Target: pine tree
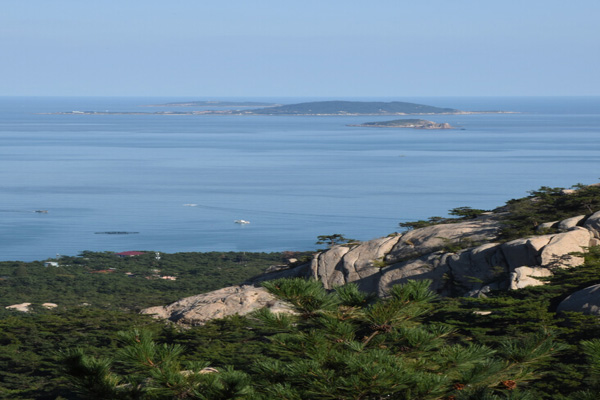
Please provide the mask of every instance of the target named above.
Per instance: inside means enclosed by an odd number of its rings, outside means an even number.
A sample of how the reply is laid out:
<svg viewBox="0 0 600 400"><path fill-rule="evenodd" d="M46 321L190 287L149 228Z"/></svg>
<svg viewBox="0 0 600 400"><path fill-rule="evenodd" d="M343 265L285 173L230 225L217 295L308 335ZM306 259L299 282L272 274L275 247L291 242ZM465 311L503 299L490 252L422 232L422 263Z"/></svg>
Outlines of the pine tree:
<svg viewBox="0 0 600 400"><path fill-rule="evenodd" d="M182 362L184 347L177 345L159 344L154 341L152 335L146 331L135 330L120 333L123 346L115 356L115 360L97 359L88 356L79 348L64 353L63 360L65 371L70 378L73 385L85 399L99 400L168 399L197 399L206 400L251 399L253 392L248 376L242 372L229 369L219 370L211 368L204 362Z"/></svg>
<svg viewBox="0 0 600 400"><path fill-rule="evenodd" d="M85 399L194 399L217 400L223 399L292 400L307 399L366 400L393 399L401 400L530 399L524 385L536 376L536 367L562 348L543 332L519 341L501 340L495 348L472 343L458 344L453 328L442 323L423 323L423 317L431 313L436 305L436 295L430 291L428 281L412 281L393 287L385 300L361 293L353 283L327 292L318 281L297 278L270 281L263 284L266 289L291 305L295 314L274 314L266 308L251 315L254 326L271 333L264 338L269 341L261 360L254 363L248 371L241 372L228 367L206 373L207 362L183 362L184 348L178 345L158 344L149 333L135 330L121 335L122 348L112 360L91 358L78 349L65 354L66 371Z"/></svg>
<svg viewBox="0 0 600 400"><path fill-rule="evenodd" d="M436 295L428 289L430 281L412 281L392 288L388 299L376 302L359 292L355 285L348 285L328 294L318 282L299 279L268 281L264 286L272 293L291 304L297 314L283 320L265 310L254 316L265 324L282 328L287 325L287 330L270 338L279 358L257 362L252 373L258 383L257 390L264 399L284 398L289 399L468 399L496 398L527 399L527 393L521 394L520 386L535 376L534 366L543 361L560 348L547 334L534 335L525 343L504 341L498 349L477 345L460 345L452 342L452 329L442 324L423 324L420 318L431 311Z"/></svg>

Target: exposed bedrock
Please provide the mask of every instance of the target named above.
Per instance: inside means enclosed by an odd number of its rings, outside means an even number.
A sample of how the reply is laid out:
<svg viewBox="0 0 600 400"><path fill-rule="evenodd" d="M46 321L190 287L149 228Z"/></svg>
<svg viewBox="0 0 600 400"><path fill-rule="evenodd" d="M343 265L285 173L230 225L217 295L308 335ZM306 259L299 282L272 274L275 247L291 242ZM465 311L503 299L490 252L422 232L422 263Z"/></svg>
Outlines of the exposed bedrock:
<svg viewBox="0 0 600 400"><path fill-rule="evenodd" d="M262 275L246 285L231 287L184 299L168 306L148 308L142 312L187 324L200 324L208 320L234 314L244 314L265 306L280 310L284 307L259 286L261 281L285 277L311 277L321 281L328 290L354 281L361 290L385 296L391 287L411 279L429 279L433 280L432 289L442 295L456 295L481 296L492 289L516 289L544 283L538 278L552 275L552 269L567 268L583 264L583 257L571 254L582 252L588 247L600 243L600 211L587 218L581 216L553 222L544 229L555 228L559 232L517 239L503 244L495 242L500 230L500 224L493 216L485 215L479 218L462 222L429 226L393 236L375 239L354 245L338 245L314 255L311 263Z"/></svg>
<svg viewBox="0 0 600 400"><path fill-rule="evenodd" d="M244 315L264 307L268 307L274 312L285 312L290 311L286 304L278 300L262 288L249 285L242 285L223 288L219 290L185 298L166 306L151 307L141 311L142 314L150 314L185 325L200 325L212 319L222 318L235 314Z"/></svg>
<svg viewBox="0 0 600 400"><path fill-rule="evenodd" d="M559 305L557 309L559 311L575 311L590 315L600 315L600 283L575 292L563 300Z"/></svg>

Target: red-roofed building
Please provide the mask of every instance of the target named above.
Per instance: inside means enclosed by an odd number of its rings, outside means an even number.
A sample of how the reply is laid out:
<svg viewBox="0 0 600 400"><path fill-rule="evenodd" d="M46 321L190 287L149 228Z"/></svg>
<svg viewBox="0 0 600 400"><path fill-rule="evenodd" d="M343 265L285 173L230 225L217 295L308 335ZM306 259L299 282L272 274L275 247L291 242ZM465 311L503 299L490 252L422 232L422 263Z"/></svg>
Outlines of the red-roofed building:
<svg viewBox="0 0 600 400"><path fill-rule="evenodd" d="M120 257L128 257L137 256L145 254L144 252L136 251L127 251L123 252L117 253L114 254Z"/></svg>

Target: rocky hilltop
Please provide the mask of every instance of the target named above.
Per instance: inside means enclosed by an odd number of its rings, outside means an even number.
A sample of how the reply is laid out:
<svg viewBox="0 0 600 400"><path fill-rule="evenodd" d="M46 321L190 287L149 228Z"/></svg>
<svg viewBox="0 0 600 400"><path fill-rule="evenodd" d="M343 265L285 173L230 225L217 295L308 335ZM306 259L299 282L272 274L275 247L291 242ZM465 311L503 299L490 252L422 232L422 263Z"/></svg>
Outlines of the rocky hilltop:
<svg viewBox="0 0 600 400"><path fill-rule="evenodd" d="M499 213L488 213L471 220L429 226L356 244L338 245L314 255L311 262L262 275L245 285L231 287L183 299L171 305L148 308L141 312L185 324L198 325L210 319L235 314L244 314L263 307L281 310L284 306L259 286L262 281L285 277L303 277L317 279L328 289L351 282L356 283L360 289L384 297L392 286L409 280L432 279L432 289L441 295L464 296L483 296L491 290L508 290L543 284L538 278L551 275L554 269L576 266L583 263L583 257L571 254L585 251L588 247L600 244L600 211L587 217L583 215L538 225L540 230L554 228L554 233L537 235L504 242L499 241L501 221ZM562 309L594 312L600 310L600 304L589 305L590 293L600 292L600 288L591 287L586 293L574 294L561 305Z"/></svg>
<svg viewBox="0 0 600 400"><path fill-rule="evenodd" d="M318 101L284 105L273 107L250 110L246 112L250 114L271 115L395 115L418 114L463 114L468 112L450 108L443 108L420 104L394 101L392 102L372 102L350 101Z"/></svg>

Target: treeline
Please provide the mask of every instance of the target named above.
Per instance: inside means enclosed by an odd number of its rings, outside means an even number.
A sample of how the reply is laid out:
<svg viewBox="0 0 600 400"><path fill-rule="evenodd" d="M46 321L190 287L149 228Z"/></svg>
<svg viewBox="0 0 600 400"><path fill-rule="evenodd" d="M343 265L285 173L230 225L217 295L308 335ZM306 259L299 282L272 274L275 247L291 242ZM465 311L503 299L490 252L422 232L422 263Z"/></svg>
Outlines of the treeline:
<svg viewBox="0 0 600 400"><path fill-rule="evenodd" d="M1 262L0 272L0 398L20 400L111 399L328 399L522 399L600 399L600 343L596 341L600 327L599 317L556 312L557 306L571 292L600 282L600 248L590 248L583 266L555 272L546 285L507 292L491 292L484 298L437 298L421 283L395 288L390 299L378 300L350 285L332 292L324 291L317 282L281 281L266 283L268 289L294 306L297 316L277 316L264 312L244 317L235 316L186 329L136 313L143 307L166 304L193 295L242 282L262 273L267 266L287 263L290 258L306 260L309 253L191 253L161 254L159 260L153 252L123 259L110 252L85 252L75 257L61 257L58 267L44 267L41 262ZM576 185L573 192L543 187L524 198L512 200L495 212L504 223L503 239L548 232L536 229L540 223L600 211L600 187ZM463 207L452 210L453 219L434 217L429 220L405 224L407 228L474 218L487 211ZM32 302L31 313L6 310L5 306ZM45 309L41 303L57 303L56 309ZM331 234L326 243L342 240Z"/></svg>
<svg viewBox="0 0 600 400"><path fill-rule="evenodd" d="M142 308L170 303L185 297L241 283L261 274L271 265L286 265L291 258L303 262L311 254L298 252L268 253L224 252L159 254L158 259L154 251L131 257L120 257L111 252L83 252L77 256L63 256L55 261L59 266L44 266L44 262L0 262L0 399L38 399L81 398L68 387L56 352L80 346L97 355L109 355L115 350L118 331L137 326L165 334L164 323L136 313ZM9 310L4 307L30 302L29 312ZM53 303L58 306L52 310L42 307L43 303ZM175 280L161 278L174 276Z"/></svg>
<svg viewBox="0 0 600 400"><path fill-rule="evenodd" d="M307 253L259 253L225 252L160 254L160 259L152 252L130 257L120 257L111 252L94 252L84 251L78 256L62 256L57 262L59 266L44 266L42 262L0 262L0 316L6 306L27 302L36 307L44 303L56 303L60 309L86 305L104 309L137 311L146 307L170 303L185 297L241 283L264 272L271 265L287 264L290 257L307 258Z"/></svg>
<svg viewBox="0 0 600 400"><path fill-rule="evenodd" d="M571 313L556 313L556 305L574 290L600 282L600 248L592 248L584 265L570 270L561 270L543 286L508 292L497 292L484 299L440 298L427 289L428 281L412 282L393 288L388 299L380 300L360 291L352 284L326 292L318 282L298 279L270 281L263 284L269 291L292 305L296 315L276 315L264 310L245 317L233 317L185 330L166 325L159 331L146 329L126 330L110 345L120 349L107 356L95 357L92 352L79 349L65 353L62 360L73 389L78 391L80 398L167 399L398 399L411 400L596 399L600 397L600 383L597 366L600 362L599 321L597 317Z"/></svg>

